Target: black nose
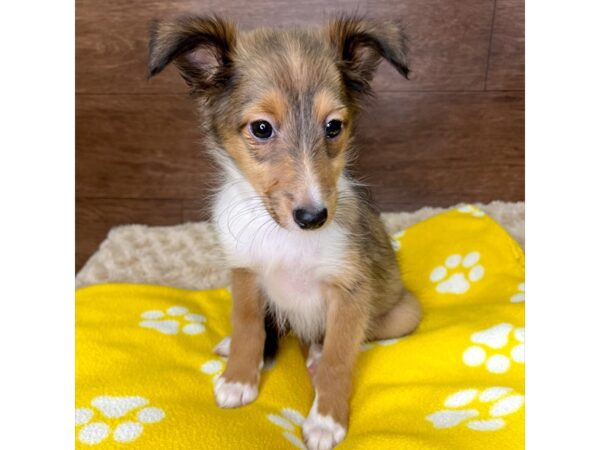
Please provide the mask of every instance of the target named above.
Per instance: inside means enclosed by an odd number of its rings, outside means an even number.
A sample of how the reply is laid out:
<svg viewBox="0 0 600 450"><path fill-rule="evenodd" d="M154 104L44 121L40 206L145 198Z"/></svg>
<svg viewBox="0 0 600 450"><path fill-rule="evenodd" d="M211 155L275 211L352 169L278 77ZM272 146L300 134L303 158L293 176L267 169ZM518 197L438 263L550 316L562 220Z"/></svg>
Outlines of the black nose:
<svg viewBox="0 0 600 450"><path fill-rule="evenodd" d="M315 229L319 228L326 222L327 218L327 209L325 208L317 211L298 208L293 211L294 220L300 228L305 229Z"/></svg>

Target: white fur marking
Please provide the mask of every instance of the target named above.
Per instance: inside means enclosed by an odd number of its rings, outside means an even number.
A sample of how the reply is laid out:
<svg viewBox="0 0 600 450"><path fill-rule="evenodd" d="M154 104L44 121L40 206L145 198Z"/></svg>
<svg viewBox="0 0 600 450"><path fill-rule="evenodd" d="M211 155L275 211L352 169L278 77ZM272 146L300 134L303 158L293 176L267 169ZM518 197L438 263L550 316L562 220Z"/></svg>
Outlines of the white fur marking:
<svg viewBox="0 0 600 450"><path fill-rule="evenodd" d="M314 401L309 414L303 425L302 431L307 446L309 450L330 450L342 441L346 435L346 431L344 427L336 422L331 416L324 416L318 413L318 394Z"/></svg>
<svg viewBox="0 0 600 450"><path fill-rule="evenodd" d="M309 350L306 362L306 367L310 367L313 364L317 364L321 358L323 349L322 345L318 344L311 344Z"/></svg>
<svg viewBox="0 0 600 450"><path fill-rule="evenodd" d="M255 400L258 395L258 390L256 385L251 385L243 383L233 382L226 382L224 378L218 377L214 384L214 389L216 401L219 406L223 408L233 408L245 405Z"/></svg>
<svg viewBox="0 0 600 450"><path fill-rule="evenodd" d="M230 353L231 336L227 336L224 338L214 347L213 352L218 355L225 357L228 357Z"/></svg>
<svg viewBox="0 0 600 450"><path fill-rule="evenodd" d="M305 167L306 181L308 189L308 193L311 201L313 202L314 206L321 206L323 202L318 181L315 176L313 169L310 164L308 157L305 161Z"/></svg>
<svg viewBox="0 0 600 450"><path fill-rule="evenodd" d="M303 231L291 222L289 231L285 226L292 219L281 217L284 226L278 225L270 216L255 190L234 167L226 169L227 179L218 196L213 211L213 218L230 267L250 268L259 275L259 280L269 300L269 306L279 320L287 320L298 336L308 341L316 340L324 331L326 310L321 291L321 282L346 270L346 248L349 236L347 231L334 221L319 230ZM349 189L348 181L341 177L338 183L339 193Z"/></svg>

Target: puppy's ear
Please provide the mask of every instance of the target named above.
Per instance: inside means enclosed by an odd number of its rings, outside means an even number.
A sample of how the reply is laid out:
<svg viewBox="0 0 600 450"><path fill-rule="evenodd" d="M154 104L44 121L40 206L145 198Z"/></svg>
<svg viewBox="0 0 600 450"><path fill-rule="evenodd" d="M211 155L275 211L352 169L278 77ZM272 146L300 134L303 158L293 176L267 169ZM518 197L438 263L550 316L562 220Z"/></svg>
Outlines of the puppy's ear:
<svg viewBox="0 0 600 450"><path fill-rule="evenodd" d="M382 58L392 64L404 77L408 79L409 70L408 63L408 40L400 24L393 22L375 22L347 16L343 16L330 21L327 28L328 36L330 42L337 54L339 66L348 89L355 93L370 93L370 85L375 71Z"/></svg>
<svg viewBox="0 0 600 450"><path fill-rule="evenodd" d="M234 25L217 17L197 17L193 16L161 21L156 21L151 24L149 50L149 62L148 79L159 73L172 61L178 68L182 76L192 90L192 94L200 94L223 85L231 77L232 54L235 48L237 32Z"/></svg>

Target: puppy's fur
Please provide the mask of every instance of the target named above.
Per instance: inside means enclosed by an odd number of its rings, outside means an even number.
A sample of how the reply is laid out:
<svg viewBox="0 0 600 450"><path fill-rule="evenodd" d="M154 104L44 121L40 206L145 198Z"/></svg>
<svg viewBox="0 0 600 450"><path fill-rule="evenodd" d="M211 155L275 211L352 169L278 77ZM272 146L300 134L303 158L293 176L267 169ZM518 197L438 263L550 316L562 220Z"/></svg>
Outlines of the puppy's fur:
<svg viewBox="0 0 600 450"><path fill-rule="evenodd" d="M414 331L422 316L417 301L403 289L395 256L377 211L345 170L354 155L353 133L361 102L370 92L370 83L381 58L389 61L403 76L408 77L406 39L400 26L391 22L372 22L352 17L340 17L316 29L262 30L240 33L233 24L215 17L186 17L154 23L151 31L149 77L159 73L171 62L176 64L197 102L206 144L222 172L222 182L213 206L213 217L232 270L233 326L227 368L214 387L217 403L223 407L237 407L256 399L266 337L265 318L281 331L292 330L303 342L313 377L316 398L302 430L309 449L330 449L342 440L347 431L352 369L363 340L398 337ZM319 211L327 216L317 224L297 218L298 211ZM273 129L270 137L256 136L256 124ZM300 229L308 223L312 229Z"/></svg>

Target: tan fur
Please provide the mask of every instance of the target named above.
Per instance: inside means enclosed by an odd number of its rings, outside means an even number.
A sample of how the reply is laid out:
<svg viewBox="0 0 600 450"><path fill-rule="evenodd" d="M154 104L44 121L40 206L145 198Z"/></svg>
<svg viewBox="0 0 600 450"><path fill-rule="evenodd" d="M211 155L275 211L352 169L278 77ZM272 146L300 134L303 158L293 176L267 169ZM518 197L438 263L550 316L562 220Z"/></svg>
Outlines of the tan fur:
<svg viewBox="0 0 600 450"><path fill-rule="evenodd" d="M259 98L254 104L242 112L242 125L245 125L253 120L259 119L265 114L272 117L277 128L280 128L285 119L286 112L289 108L288 101L281 91L277 90L272 90ZM251 137L246 136L248 140Z"/></svg>
<svg viewBox="0 0 600 450"><path fill-rule="evenodd" d="M401 301L394 306L386 313L379 316L374 320L374 324L370 331L369 339L387 339L400 337L411 333L416 329L422 318L421 306L413 295L406 291Z"/></svg>
<svg viewBox="0 0 600 450"><path fill-rule="evenodd" d="M227 382L233 382L257 385L260 377L260 367L263 360L263 349L265 337L264 322L264 300L260 294L255 275L243 269L235 269L232 274L232 294L235 299L232 312L232 332L229 359L226 369L222 376Z"/></svg>
<svg viewBox="0 0 600 450"><path fill-rule="evenodd" d="M352 383L352 377L354 364L360 350L360 346L366 335L368 320L369 298L370 294L369 290L358 286L350 292L348 290L335 285L326 285L322 290L328 304L327 325L322 355L314 379L314 385L316 393L319 397L317 410L321 415L330 416L339 424L347 428L348 418L348 409Z"/></svg>

